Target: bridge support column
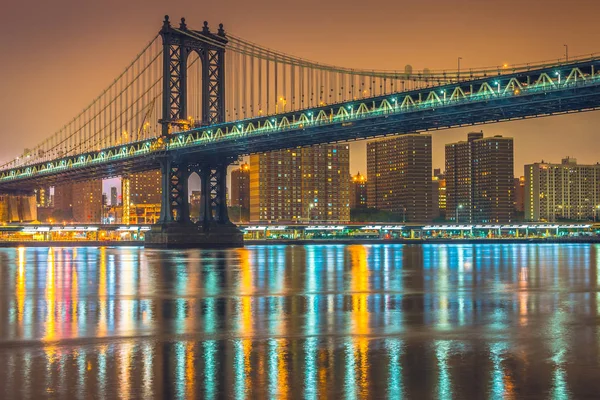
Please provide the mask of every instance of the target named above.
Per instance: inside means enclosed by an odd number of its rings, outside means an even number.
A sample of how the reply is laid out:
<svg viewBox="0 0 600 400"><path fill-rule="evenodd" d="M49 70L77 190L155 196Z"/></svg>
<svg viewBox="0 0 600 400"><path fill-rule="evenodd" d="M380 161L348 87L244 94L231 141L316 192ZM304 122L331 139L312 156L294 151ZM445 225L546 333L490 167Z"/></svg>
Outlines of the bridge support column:
<svg viewBox="0 0 600 400"><path fill-rule="evenodd" d="M241 232L229 219L227 211L226 194L227 166L232 160L228 158L218 158L200 163L188 160L179 160L170 156L166 156L161 162L162 180L162 201L160 221L146 235L146 247L159 248L212 248L239 247L243 246L243 237ZM193 172L197 172L201 180L201 193L200 220L196 223L190 222L189 211L188 180Z"/></svg>

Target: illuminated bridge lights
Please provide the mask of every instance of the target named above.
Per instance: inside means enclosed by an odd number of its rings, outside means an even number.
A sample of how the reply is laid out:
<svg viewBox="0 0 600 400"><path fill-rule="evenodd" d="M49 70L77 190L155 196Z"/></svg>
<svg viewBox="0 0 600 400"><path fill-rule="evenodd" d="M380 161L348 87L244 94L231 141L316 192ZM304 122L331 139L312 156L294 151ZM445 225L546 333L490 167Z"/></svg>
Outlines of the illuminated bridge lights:
<svg viewBox="0 0 600 400"><path fill-rule="evenodd" d="M451 85L445 85L442 89L434 87L395 94L393 97L386 96L366 99L359 103L342 103L330 106L267 117L260 117L214 125L209 128L198 128L183 132L171 138L166 145L161 145L158 138L130 144L130 148L120 146L82 155L75 155L53 161L5 170L0 172L0 182L60 172L90 165L137 157L160 151L166 151L203 145L219 141L238 140L242 137L254 136L327 125L339 124L382 116L451 107L466 103L484 102L493 99L520 97L541 92L547 93L589 85L597 85L600 78L600 74L584 74L579 67L571 69L568 74L564 71L545 70L530 71L526 74L505 76L501 79L487 81L477 80L471 82L465 81ZM444 94L441 98L437 92Z"/></svg>

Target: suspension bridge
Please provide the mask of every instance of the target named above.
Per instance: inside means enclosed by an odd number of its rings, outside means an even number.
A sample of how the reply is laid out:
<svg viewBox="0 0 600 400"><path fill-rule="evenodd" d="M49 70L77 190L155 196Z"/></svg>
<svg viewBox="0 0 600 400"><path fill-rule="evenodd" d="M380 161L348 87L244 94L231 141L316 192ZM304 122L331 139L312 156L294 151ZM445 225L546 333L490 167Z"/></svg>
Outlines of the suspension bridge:
<svg viewBox="0 0 600 400"><path fill-rule="evenodd" d="M225 32L222 24L213 32L206 21L198 30L189 27L184 19L173 25L166 15L161 30L106 89L75 117L56 132L0 167L0 193L28 193L38 187L54 185L66 181L106 178L154 169L162 170L162 205L160 222L147 236L148 243L162 247L192 245L240 245L242 236L229 220L225 199L227 166L243 155L309 145L370 138L385 135L427 131L479 124L595 110L600 106L600 54L535 63L451 71L413 70L408 66L398 71L352 69L318 63L266 48ZM192 172L201 178L201 223L190 223L187 181Z"/></svg>

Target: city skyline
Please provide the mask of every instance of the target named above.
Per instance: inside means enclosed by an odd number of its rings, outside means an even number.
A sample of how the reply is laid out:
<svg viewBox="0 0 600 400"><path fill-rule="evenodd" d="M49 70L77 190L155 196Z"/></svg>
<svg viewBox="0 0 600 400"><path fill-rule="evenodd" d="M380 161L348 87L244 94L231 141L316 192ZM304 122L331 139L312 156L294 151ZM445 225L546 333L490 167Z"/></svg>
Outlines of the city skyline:
<svg viewBox="0 0 600 400"><path fill-rule="evenodd" d="M0 32L8 34L24 24L28 25L26 32L0 44L5 54L17 54L0 65L0 72L15 78L4 82L6 94L0 115L13 138L0 152L0 160L5 161L52 133L89 103L124 67L123 60L131 59L156 31L161 15L168 12L174 17L192 14L198 27L205 18L214 26L223 21L226 30L266 46L320 62L358 68L379 68L401 71L407 63L418 69L456 69L459 56L464 71L478 66L512 64L564 57L567 43L572 56L600 51L585 23L594 13L583 13L578 23L563 20L549 2L539 2L534 20L512 10L518 2L508 1L491 15L485 8L474 7L474 2L465 0L449 4L436 0L434 6L417 4L403 5L384 1L381 5L391 12L374 17L349 7L349 2L331 2L326 5L311 1L304 3L307 9L317 5L327 14L343 3L346 16L339 21L315 14L314 29L306 29L306 22L299 13L291 13L284 19L274 18L268 29L260 28L247 16L264 15L272 10L272 3L250 4L234 1L217 3L209 11L194 3L171 5L167 9L158 1L146 1L141 9L136 1L125 4L110 0L99 5L84 6L72 1L62 0L57 3L41 4L31 11L22 3L11 3L6 7L5 20ZM577 157L582 163L595 163L594 133L600 117L597 112L488 125L471 129L483 129L486 135L512 136L515 141L515 176L522 175L522 165L547 159L558 160L568 155ZM469 127L433 132L433 168L443 167L444 144L458 140L469 131ZM345 32L360 27L363 33L347 46L320 40L325 22L330 31ZM351 171L367 171L362 149L366 149L366 141L351 143ZM420 29L411 18L403 19L403 30L394 29L395 12L426 16L431 22L429 29ZM512 22L509 31L499 36L496 25L484 23L490 19ZM232 16L226 12L232 4L245 12ZM453 19L460 16L469 23L457 24ZM352 48L360 48L364 56L356 57ZM557 33L554 27L557 22L566 28ZM577 1L571 4L585 6L589 2ZM530 29L536 29L536 36L529 35ZM412 29L420 35L406 35ZM285 10L292 5L277 4ZM81 33L71 40L74 30Z"/></svg>

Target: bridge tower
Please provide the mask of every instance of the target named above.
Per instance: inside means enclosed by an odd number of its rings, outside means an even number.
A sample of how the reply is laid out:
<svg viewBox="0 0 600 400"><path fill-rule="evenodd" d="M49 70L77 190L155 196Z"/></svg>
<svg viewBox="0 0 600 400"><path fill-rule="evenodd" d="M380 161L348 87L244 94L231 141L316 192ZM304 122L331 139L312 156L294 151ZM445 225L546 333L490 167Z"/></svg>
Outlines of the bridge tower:
<svg viewBox="0 0 600 400"><path fill-rule="evenodd" d="M146 236L146 246L151 247L167 248L186 247L238 247L243 245L242 233L229 219L227 211L226 194L227 166L235 160L228 156L215 154L209 158L197 159L193 156L168 154L161 157L162 189L161 214L159 222ZM202 107L202 126L225 122L225 48L227 40L222 23L216 33L211 32L206 20L201 31L190 31L183 17L178 28L174 28L166 15L160 33L163 40L163 91L162 118L158 121L162 126L162 136L165 141L189 124L187 117L187 59L194 51L198 54L201 65L202 82L199 88ZM188 180L194 171L201 178L201 191L200 220L197 224L190 221L189 214Z"/></svg>

